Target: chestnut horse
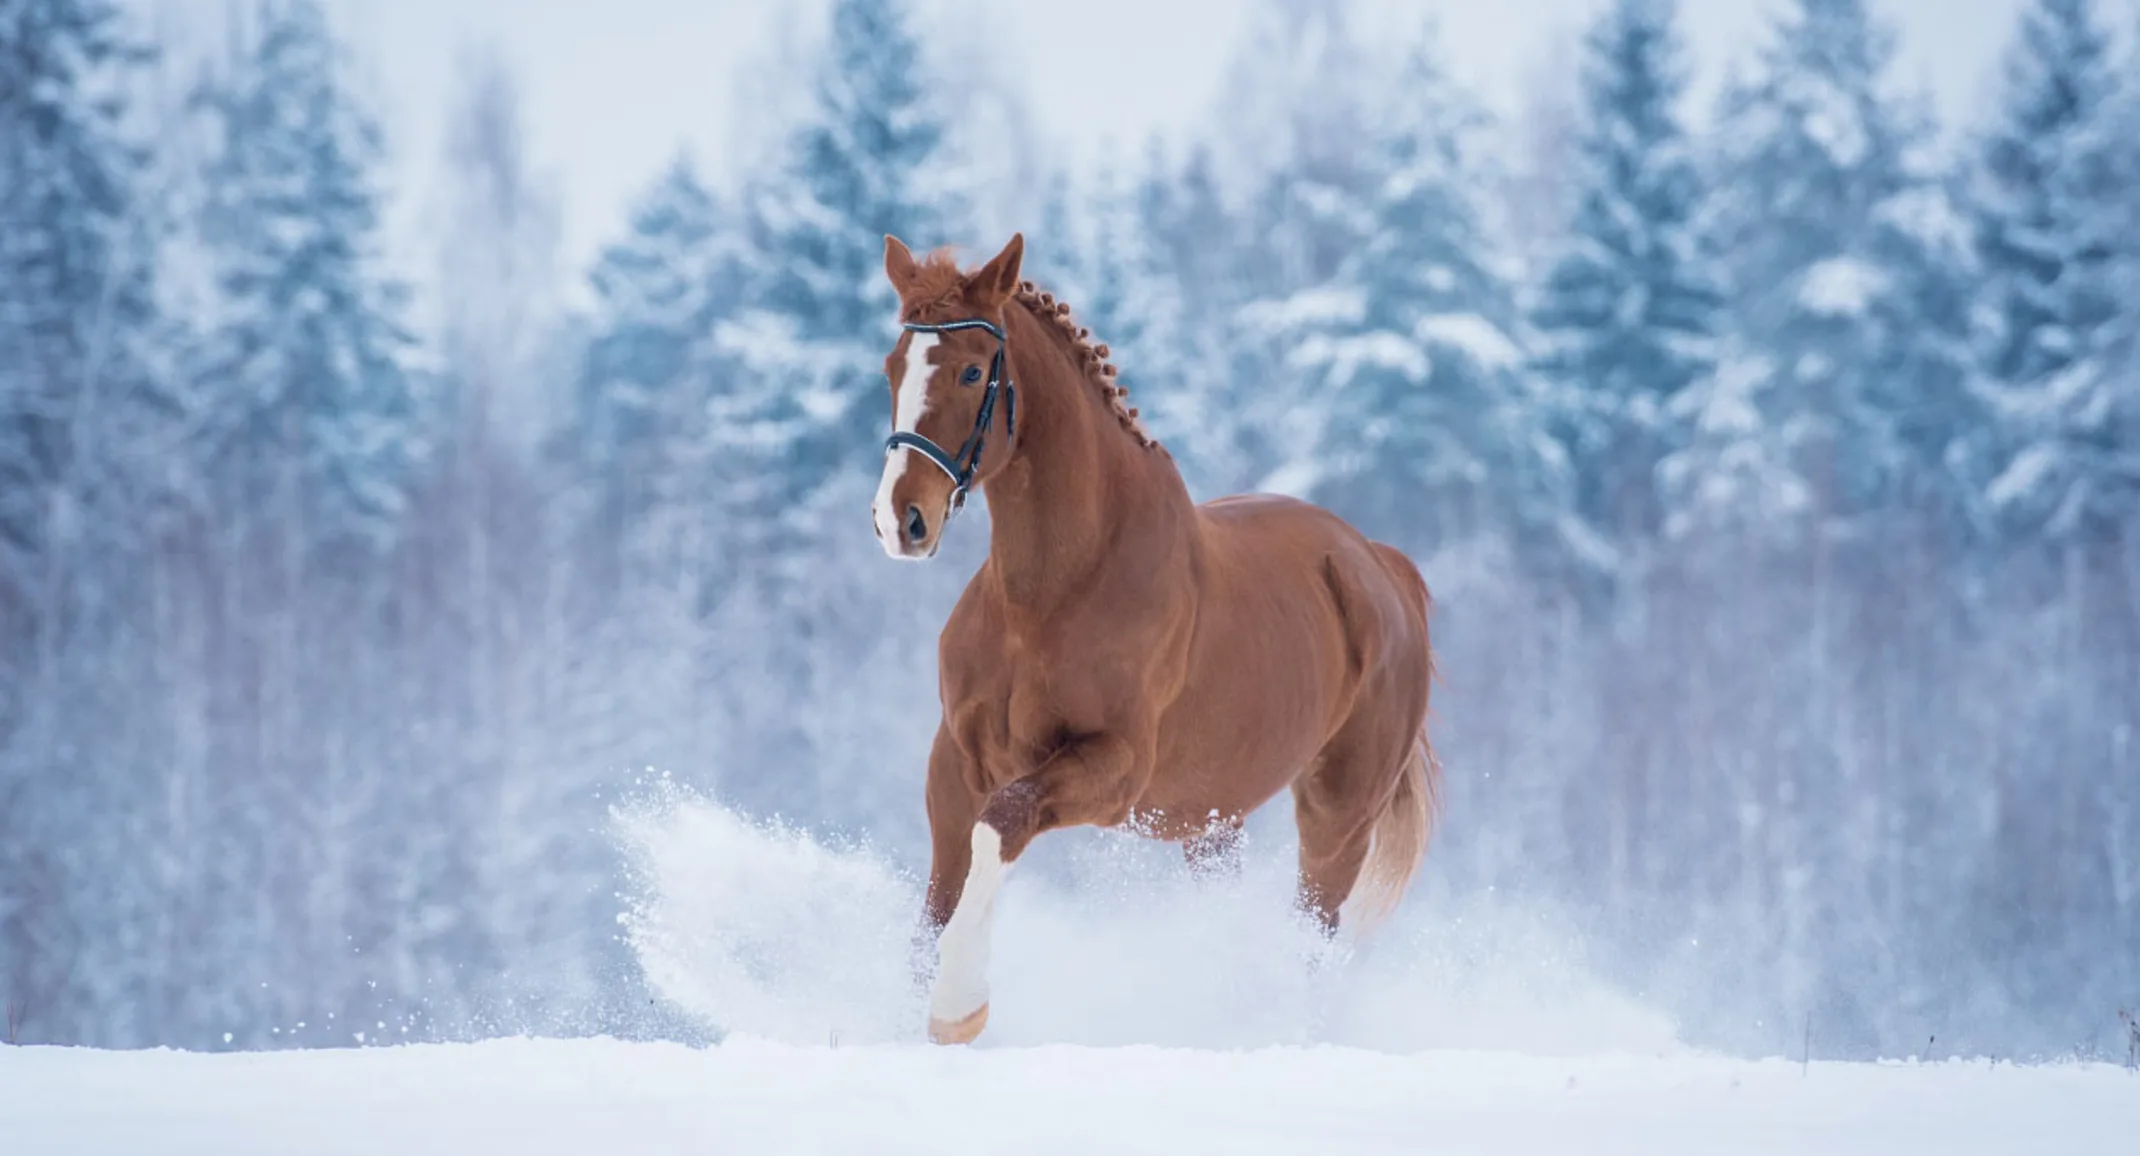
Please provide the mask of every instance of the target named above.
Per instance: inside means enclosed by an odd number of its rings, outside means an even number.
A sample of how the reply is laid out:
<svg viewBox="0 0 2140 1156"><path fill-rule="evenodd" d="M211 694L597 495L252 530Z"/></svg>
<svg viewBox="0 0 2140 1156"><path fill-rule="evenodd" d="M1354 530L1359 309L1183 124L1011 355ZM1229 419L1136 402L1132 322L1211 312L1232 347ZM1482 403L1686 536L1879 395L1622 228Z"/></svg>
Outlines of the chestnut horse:
<svg viewBox="0 0 2140 1156"><path fill-rule="evenodd" d="M1439 770L1424 729L1432 671L1428 589L1410 561L1320 508L1282 496L1240 496L1194 505L1169 455L1143 431L1106 359L1060 303L1020 280L1022 235L970 276L941 253L919 262L899 239L886 237L885 270L900 299L904 330L886 363L895 425L872 515L882 545L894 559L929 559L970 488L987 494L991 550L940 634L941 717L927 767L926 806L934 845L924 913L940 950L930 1001L929 1037L940 1043L968 1043L986 1026L986 971L993 906L1006 870L1043 831L1082 824L1134 827L1198 854L1230 843L1247 814L1290 786L1299 830L1299 902L1330 934L1359 883L1355 917L1387 914L1417 869L1437 814Z"/></svg>

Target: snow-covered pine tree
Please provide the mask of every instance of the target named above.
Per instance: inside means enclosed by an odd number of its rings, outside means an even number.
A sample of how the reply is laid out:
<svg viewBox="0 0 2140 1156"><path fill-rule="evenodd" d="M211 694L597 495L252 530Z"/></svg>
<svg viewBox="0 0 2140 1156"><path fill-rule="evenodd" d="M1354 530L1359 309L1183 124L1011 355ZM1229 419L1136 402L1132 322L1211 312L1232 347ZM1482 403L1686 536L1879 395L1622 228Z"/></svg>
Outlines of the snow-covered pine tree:
<svg viewBox="0 0 2140 1156"><path fill-rule="evenodd" d="M1078 321L1119 353L1133 348L1146 324L1147 310L1140 299L1143 277L1161 265L1141 220L1136 185L1116 158L1105 153L1097 162L1085 168L1082 179L1064 171L1049 180L1043 202L1039 235L1029 238L1025 265L1036 284L1073 305Z"/></svg>
<svg viewBox="0 0 2140 1156"><path fill-rule="evenodd" d="M759 549L776 535L785 495L770 494L760 468L784 439L761 428L794 410L778 379L737 372L715 336L734 317L745 288L745 240L726 204L701 181L689 160L678 156L636 201L623 235L603 249L589 276L595 304L573 391L574 420L561 433L561 448L578 491L573 520L594 613L584 624L594 646L616 663L664 671L643 689L622 692L602 678L578 689L573 706L607 758L625 766L666 765L707 744L697 728L710 714L687 699L711 678L702 661L712 639L714 608L751 578L776 584L773 562Z"/></svg>
<svg viewBox="0 0 2140 1156"><path fill-rule="evenodd" d="M1202 348L1183 328L1185 305L1180 278L1165 262L1141 207L1140 188L1124 166L1109 163L1102 170L1107 175L1087 200L1092 225L1086 234L1091 248L1089 287L1081 288L1074 302L1086 322L1109 347L1124 384L1144 391L1134 396L1152 419L1155 436L1189 433L1173 420L1169 399L1186 397L1191 391L1191 368L1184 362Z"/></svg>
<svg viewBox="0 0 2140 1156"><path fill-rule="evenodd" d="M1062 256L1043 268L1028 264L1037 283L1073 305L1078 322L1092 331L1095 340L1108 346L1123 383L1130 388L1147 426L1161 440L1178 436L1184 446L1200 446L1203 427L1189 414L1198 395L1192 382L1199 382L1181 326L1183 303L1175 272L1162 255L1144 210L1143 189L1111 156L1092 167L1093 179L1066 189L1064 196L1065 239L1048 247ZM1165 187L1164 170L1151 176L1155 192Z"/></svg>
<svg viewBox="0 0 2140 1156"><path fill-rule="evenodd" d="M890 414L882 360L898 337L896 297L883 273L883 237L893 233L921 251L954 240L978 244L964 233L958 177L907 0L834 0L827 39L809 74L811 105L783 141L778 162L742 190L748 307L714 327L713 344L729 368L712 416L723 494L741 513L718 530L743 563L708 626L723 642L705 656L728 724L751 741L765 764L796 768L782 776L739 775L721 789L744 805L850 823L884 782L875 763L822 718L836 711L845 725L898 734L904 719L854 713L862 672L882 662L874 678L909 679L914 654L930 654L913 599L951 596L957 572L946 568L886 588L868 558L879 553L861 518L879 474ZM980 537L953 534L950 550L979 549Z"/></svg>
<svg viewBox="0 0 2140 1156"><path fill-rule="evenodd" d="M1068 170L1054 168L1041 182L1038 232L1029 237L1023 265L1031 279L1048 286L1065 299L1078 300L1088 297L1092 261L1088 202L1093 193L1079 184Z"/></svg>
<svg viewBox="0 0 2140 1156"><path fill-rule="evenodd" d="M2034 1013L2094 991L2105 948L2068 937L2063 928L2086 927L2116 943L2136 940L2131 890L2073 881L2110 879L2136 812L2130 739L2140 639L2140 362L2132 354L2140 234L2134 230L2140 129L2132 61L2120 58L2092 0L2032 0L2006 56L2004 89L1995 122L1982 137L1968 187L1979 260L1983 370L1995 414L2001 470L1985 491L1987 516L2002 535L2007 557L2048 564L2014 635L2017 671L1997 707L2032 724L2024 755L2001 764L1978 797L1990 820L1964 928L2012 1006Z"/></svg>
<svg viewBox="0 0 2140 1156"><path fill-rule="evenodd" d="M1586 36L1581 75L1583 105L1575 158L1575 214L1569 234L1538 295L1531 317L1540 339L1536 368L1572 404L1562 433L1570 448L1581 513L1617 547L1631 546L1657 534L1663 523L1657 468L1682 442L1670 411L1673 400L1712 371L1719 290L1697 242L1696 226L1704 193L1679 116L1686 78L1674 0L1615 0Z"/></svg>
<svg viewBox="0 0 2140 1156"><path fill-rule="evenodd" d="M1133 269L1151 265L1146 238L1138 225L1133 184L1124 178L1122 166L1111 156L1093 167L1094 177L1073 190L1065 215L1067 228L1064 244L1075 247L1064 257L1065 281L1055 291L1073 304L1082 323L1090 327L1097 339L1125 352L1134 347L1139 320L1124 310Z"/></svg>
<svg viewBox="0 0 2140 1156"><path fill-rule="evenodd" d="M1171 450L1192 492L1209 498L1253 485L1273 467L1273 456L1257 449L1255 408L1234 371L1241 356L1266 364L1265 349L1235 342L1245 291L1241 222L1221 197L1211 153L1198 147L1178 166L1155 141L1133 186L1102 200L1098 243L1114 268L1102 281L1101 297L1092 307L1094 332L1118 351L1114 359L1152 433Z"/></svg>
<svg viewBox="0 0 2140 1156"><path fill-rule="evenodd" d="M1077 321L1105 345L1148 430L1170 448L1194 492L1212 490L1211 466L1222 460L1230 431L1227 414L1213 405L1222 308L1207 301L1213 322L1202 329L1185 329L1182 275L1169 234L1174 228L1210 230L1215 218L1180 212L1189 203L1210 210L1209 186L1188 182L1186 200L1176 204L1177 177L1156 141L1146 154L1147 171L1140 173L1108 154L1090 167L1084 181L1062 174L1049 183L1040 235L1030 238L1026 264L1031 280L1073 306ZM1203 255L1192 238L1182 249Z"/></svg>
<svg viewBox="0 0 2140 1156"><path fill-rule="evenodd" d="M1990 511L2015 533L2080 538L2130 517L2140 486L2140 388L2129 366L2115 365L2119 321L2133 308L2120 283L2140 246L2131 229L2135 139L2118 62L2093 0L2035 0L2022 17L2018 39L2009 51L1999 119L1984 137L1969 187L1979 261L1983 365L2010 436L2001 471L1985 492Z"/></svg>
<svg viewBox="0 0 2140 1156"><path fill-rule="evenodd" d="M1686 598L1672 617L1701 673L1676 698L1705 713L1764 684L1803 710L1788 726L1752 742L1741 732L1714 739L1705 758L1729 765L1778 765L1796 806L1771 808L1758 830L1718 831L1718 842L1800 864L1797 887L1747 872L1705 896L1697 920L1726 920L1762 963L1764 984L1793 1004L1813 998L1823 951L1870 954L1858 924L1840 925L1811 894L1847 895L1852 909L1872 908L1876 889L1902 893L1914 884L1901 854L1871 853L1872 835L1918 812L1896 803L1921 782L1914 767L1881 761L1886 745L1845 746L1837 733L1902 734L1886 694L1907 674L1896 638L1923 627L1890 604L1927 580L1926 530L1959 512L1946 449L1972 419L1960 271L1963 235L1929 159L1930 118L1889 89L1895 38L1862 0L1789 0L1777 13L1749 73L1728 83L1706 148L1710 194L1704 228L1725 280L1722 368L1681 395L1688 440L1664 467L1669 530L1679 537L1678 554L1709 589L1734 591L1719 602ZM1703 790L1674 757L1645 772L1676 798ZM1759 683L1733 681L1738 664L1713 649L1718 638L1763 657ZM1760 785L1738 780L1722 785L1746 814L1765 806ZM1884 604L1873 621L1855 617L1866 604Z"/></svg>
<svg viewBox="0 0 2140 1156"><path fill-rule="evenodd" d="M215 568L211 613L226 632L216 691L243 703L244 729L219 731L216 758L244 771L222 773L212 821L230 851L211 866L216 880L201 886L199 923L214 929L210 953L227 971L276 977L274 986L241 995L248 1021L235 1025L250 1044L267 1042L263 1026L378 1006L352 961L351 946L385 947L393 926L384 917L381 831L406 832L400 778L388 772L392 711L379 700L390 679L391 586L381 579L389 549L400 540L421 451L419 391L402 316L406 292L384 269L380 198L373 181L382 142L351 91L345 54L318 0L282 0L261 6L217 75L196 96L209 141L196 231L213 283L187 364L194 460L201 462L212 519L203 520L202 565ZM383 951L369 966L417 965L414 956Z"/></svg>
<svg viewBox="0 0 2140 1156"><path fill-rule="evenodd" d="M155 1027L149 1001L156 976L140 935L165 905L154 886L160 847L138 759L164 753L134 642L147 624L128 612L150 577L142 561L170 466L161 443L172 400L154 374L161 351L153 275L156 212L143 187L145 154L124 131L129 89L149 55L124 26L121 6L99 0L13 0L0 7L0 253L0 986L17 1005L41 1005L22 1026L22 1038L143 1044Z"/></svg>
<svg viewBox="0 0 2140 1156"><path fill-rule="evenodd" d="M1473 190L1492 186L1479 149L1487 117L1447 76L1430 36L1417 45L1402 72L1393 114L1363 161L1374 176L1363 208L1376 227L1329 281L1293 298L1288 323L1275 325L1291 351L1286 367L1302 379L1282 386L1312 400L1320 421L1293 458L1293 486L1352 518L1372 535L1419 552L1505 534L1556 534L1566 522L1565 461L1526 366L1514 289Z"/></svg>
<svg viewBox="0 0 2140 1156"><path fill-rule="evenodd" d="M437 353L443 381L430 401L454 445L438 447L454 457L533 446L567 415L559 411L565 376L553 367L562 304L557 293L560 203L552 182L533 169L521 78L494 50L463 51L441 159L446 175L431 208L437 230L434 301L438 320Z"/></svg>
<svg viewBox="0 0 2140 1156"><path fill-rule="evenodd" d="M790 436L759 446L762 469L791 503L833 484L850 500L880 454L888 414L879 366L895 335L896 300L882 272L884 235L896 234L920 250L940 244L959 213L942 169L943 125L927 94L924 66L905 0L835 0L828 43L814 74L814 110L788 139L780 173L749 190L755 309L722 327L720 340L742 374L784 405L798 406L804 423Z"/></svg>
<svg viewBox="0 0 2140 1156"><path fill-rule="evenodd" d="M223 81L205 87L201 96L220 136L208 173L210 196L199 225L220 289L194 378L201 394L202 432L219 484L255 508L274 503L303 523L311 545L384 542L402 508L415 454L416 384L404 361L412 343L401 319L405 290L383 270L379 198L371 182L381 146L377 129L348 91L342 51L317 0L281 0L263 7L256 37Z"/></svg>
<svg viewBox="0 0 2140 1156"><path fill-rule="evenodd" d="M574 389L575 418L567 433L580 472L597 494L589 524L621 545L639 521L704 470L709 447L708 408L715 395L706 336L722 319L723 225L716 202L686 159L679 156L635 203L625 236L603 249L588 278L596 303L591 332Z"/></svg>
<svg viewBox="0 0 2140 1156"><path fill-rule="evenodd" d="M543 436L579 428L569 403L585 341L583 322L565 317L557 279L558 203L548 180L533 166L519 79L494 49L460 52L455 87L444 109L443 174L435 199L436 386L424 410L433 455L412 503L399 570L419 573L422 592L401 603L408 658L391 677L397 749L376 756L394 761L391 832L371 844L377 887L389 912L455 911L459 919L391 919L365 955L396 961L389 994L428 993L430 1013L456 1027L527 1032L569 1030L603 998L595 974L617 945L605 932L615 849L584 834L601 822L614 749L588 750L591 716L613 706L614 667L592 660L602 644L571 581L605 559L571 538L585 514L585 491L534 465Z"/></svg>
<svg viewBox="0 0 2140 1156"><path fill-rule="evenodd" d="M1103 162L1086 170L1097 175L1081 179L1067 170L1057 170L1044 181L1038 231L1028 233L1024 270L1029 280L1075 307L1079 322L1094 331L1097 341L1114 342L1108 324L1121 320L1109 307L1123 289L1119 253L1113 250L1111 232L1117 187L1111 166Z"/></svg>
<svg viewBox="0 0 2140 1156"><path fill-rule="evenodd" d="M1269 301L1330 280L1377 228L1368 208L1380 168L1371 158L1378 130L1377 99L1389 79L1359 42L1346 4L1327 0L1261 0L1255 5L1254 31L1243 54L1234 63L1232 107L1237 111L1224 125L1236 138L1230 158L1250 189L1249 230L1258 242L1243 254L1250 292Z"/></svg>
<svg viewBox="0 0 2140 1156"><path fill-rule="evenodd" d="M1726 279L1731 350L1725 371L1697 384L1683 404L1692 419L1691 444L1668 465L1673 520L1680 529L1724 523L1777 535L1804 528L1799 515L1841 522L1940 495L1949 514L1957 512L1949 452L1978 421L1969 385L1959 220L1927 155L1933 128L1923 111L1887 91L1895 38L1861 0L1796 0L1780 14L1750 78L1727 89L1714 140L1708 236Z"/></svg>
<svg viewBox="0 0 2140 1156"><path fill-rule="evenodd" d="M1361 44L1350 5L1332 0L1260 0L1252 10L1250 36L1231 69L1228 118L1217 159L1229 184L1246 192L1234 236L1216 245L1202 259L1224 261L1223 274L1199 285L1227 320L1201 409L1214 428L1201 434L1212 454L1230 456L1231 476L1216 479L1222 486L1297 489L1298 453L1320 418L1320 408L1288 368L1296 304L1335 284L1345 266L1377 233L1374 206L1382 162L1375 154L1383 118L1377 111L1394 83L1379 57ZM1211 223L1190 221L1190 227L1211 230Z"/></svg>
<svg viewBox="0 0 2140 1156"><path fill-rule="evenodd" d="M41 561L55 544L55 488L80 465L85 421L104 421L112 407L149 397L142 359L154 312L147 224L135 183L145 158L121 132L123 74L145 56L122 32L118 6L101 0L16 0L0 9L0 52L8 62L0 88L0 650L23 656L22 637L7 637L36 599ZM11 712L0 700L0 731Z"/></svg>

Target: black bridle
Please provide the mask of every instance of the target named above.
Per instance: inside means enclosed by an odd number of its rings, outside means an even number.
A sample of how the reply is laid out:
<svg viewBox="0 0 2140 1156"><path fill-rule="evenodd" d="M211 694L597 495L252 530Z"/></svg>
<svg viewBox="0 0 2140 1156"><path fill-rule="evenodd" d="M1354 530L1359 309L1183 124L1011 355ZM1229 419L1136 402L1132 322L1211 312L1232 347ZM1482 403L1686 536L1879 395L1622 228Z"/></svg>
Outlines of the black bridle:
<svg viewBox="0 0 2140 1156"><path fill-rule="evenodd" d="M961 509L970 486L981 466L982 454L999 396L1003 397L1006 414L1006 439L1015 439L1015 385L1007 379L1006 333L994 323L976 318L937 324L905 323L905 331L937 334L978 329L993 335L999 344L991 362L987 382L973 430L955 456L917 431L896 431L886 440L886 454L904 446L921 454L945 472L953 482L952 510Z"/></svg>

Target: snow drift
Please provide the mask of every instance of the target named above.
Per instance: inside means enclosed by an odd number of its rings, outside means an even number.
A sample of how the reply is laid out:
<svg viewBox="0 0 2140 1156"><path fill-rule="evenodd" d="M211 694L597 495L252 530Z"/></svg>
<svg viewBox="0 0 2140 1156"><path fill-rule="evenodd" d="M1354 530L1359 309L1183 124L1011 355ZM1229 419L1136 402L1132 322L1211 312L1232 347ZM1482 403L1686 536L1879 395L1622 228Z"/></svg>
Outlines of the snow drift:
<svg viewBox="0 0 2140 1156"><path fill-rule="evenodd" d="M1522 911L1415 900L1366 942L1326 944L1291 909L1294 849L1283 838L1262 838L1255 823L1240 871L1215 877L1192 875L1175 849L1116 832L1073 832L1048 836L1013 872L997 916L989 1045L1086 1044L1245 1048L1273 1045L1341 1044L1393 1052L1448 1048L1513 1049L1536 1055L1680 1052L1669 1020L1587 977L1568 937ZM625 933L658 994L716 1031L802 1044L920 1040L925 1011L912 964L922 887L916 876L867 846L830 847L802 832L745 818L717 804L667 787L619 818L638 873Z"/></svg>

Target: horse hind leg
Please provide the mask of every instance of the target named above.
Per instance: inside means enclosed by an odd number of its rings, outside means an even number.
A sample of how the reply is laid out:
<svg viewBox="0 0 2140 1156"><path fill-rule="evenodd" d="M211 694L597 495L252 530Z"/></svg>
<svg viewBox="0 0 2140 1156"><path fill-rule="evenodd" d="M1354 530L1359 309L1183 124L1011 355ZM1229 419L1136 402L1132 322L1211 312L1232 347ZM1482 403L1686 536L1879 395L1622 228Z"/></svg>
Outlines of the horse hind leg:
<svg viewBox="0 0 2140 1156"><path fill-rule="evenodd" d="M1336 933L1342 907L1353 894L1370 857L1378 828L1403 788L1417 734L1416 727L1406 724L1405 715L1363 709L1347 722L1293 787L1300 846L1299 904L1328 934Z"/></svg>
<svg viewBox="0 0 2140 1156"><path fill-rule="evenodd" d="M1298 904L1302 911L1314 919L1326 936L1337 933L1341 907L1358 881L1372 843L1373 815L1363 813L1311 776L1296 783L1294 790L1299 842Z"/></svg>

